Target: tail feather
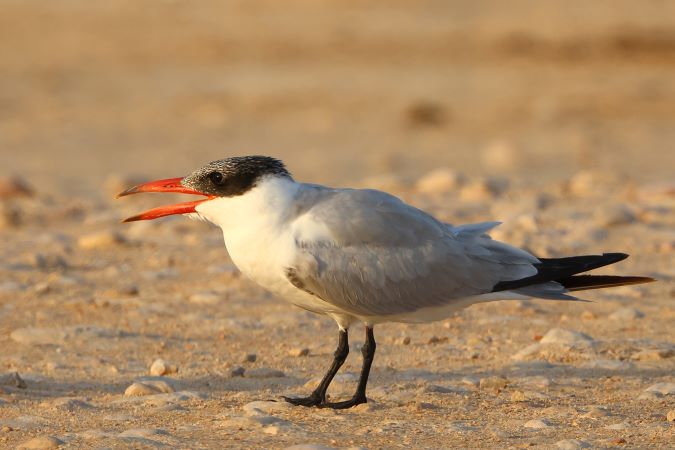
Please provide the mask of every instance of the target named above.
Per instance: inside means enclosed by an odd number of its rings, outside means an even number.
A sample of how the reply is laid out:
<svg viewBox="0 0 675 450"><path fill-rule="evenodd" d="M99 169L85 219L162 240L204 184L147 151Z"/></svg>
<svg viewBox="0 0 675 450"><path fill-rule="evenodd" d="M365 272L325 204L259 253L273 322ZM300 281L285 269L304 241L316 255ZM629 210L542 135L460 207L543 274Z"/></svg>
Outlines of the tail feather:
<svg viewBox="0 0 675 450"><path fill-rule="evenodd" d="M653 278L636 276L619 276L597 275L576 275L563 279L555 280L559 283L568 291L576 291L597 289L637 284L647 283L655 281Z"/></svg>
<svg viewBox="0 0 675 450"><path fill-rule="evenodd" d="M493 288L492 292L520 290L529 286L534 286L549 282L556 282L563 286L566 291L577 291L651 282L656 280L647 277L627 276L581 275L577 274L615 263L628 258L626 253L605 253L601 255L591 255L560 258L540 258L540 263L534 265L538 271L535 275L517 280L503 281L496 284Z"/></svg>

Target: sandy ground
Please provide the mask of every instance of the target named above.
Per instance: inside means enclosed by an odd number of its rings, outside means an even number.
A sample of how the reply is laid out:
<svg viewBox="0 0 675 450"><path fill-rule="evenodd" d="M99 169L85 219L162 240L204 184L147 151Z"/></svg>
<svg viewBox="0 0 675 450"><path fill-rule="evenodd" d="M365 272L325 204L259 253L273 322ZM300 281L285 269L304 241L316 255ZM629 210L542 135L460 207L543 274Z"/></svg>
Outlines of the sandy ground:
<svg viewBox="0 0 675 450"><path fill-rule="evenodd" d="M675 240L675 7L670 2L508 2L417 2L223 2L199 1L109 2L0 0L0 316L0 447L7 448L283 448L300 444L341 448L673 448L675 407L674 268ZM504 220L493 236L547 257L620 250L633 256L603 273L654 276L659 283L587 293L592 303L504 302L474 306L444 321L427 325L386 324L375 329L378 348L369 386L369 403L347 411L304 409L266 401L306 393L330 362L338 333L332 321L295 309L246 280L229 261L218 229L180 218L121 226L119 219L171 199L151 196L114 201L113 194L139 180L182 175L213 159L252 152L282 157L299 180L385 189L451 223ZM351 357L329 392L334 399L351 395L360 365L361 328L353 329ZM151 377L150 366L157 358L167 361L169 373ZM19 175L30 191L27 195L10 176Z"/></svg>

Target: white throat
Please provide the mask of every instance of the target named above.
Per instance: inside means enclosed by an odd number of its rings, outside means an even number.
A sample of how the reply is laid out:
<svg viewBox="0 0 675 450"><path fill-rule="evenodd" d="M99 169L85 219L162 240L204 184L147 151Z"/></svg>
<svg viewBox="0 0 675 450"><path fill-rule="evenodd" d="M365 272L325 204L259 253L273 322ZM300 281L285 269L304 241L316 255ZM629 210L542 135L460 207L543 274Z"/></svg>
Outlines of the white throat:
<svg viewBox="0 0 675 450"><path fill-rule="evenodd" d="M290 178L271 175L263 177L252 189L241 195L229 197L219 197L199 204L196 208L197 213L203 218L222 228L227 243L230 232L236 233L244 229L254 230L261 227L265 229L282 226L292 207L292 203L300 186Z"/></svg>

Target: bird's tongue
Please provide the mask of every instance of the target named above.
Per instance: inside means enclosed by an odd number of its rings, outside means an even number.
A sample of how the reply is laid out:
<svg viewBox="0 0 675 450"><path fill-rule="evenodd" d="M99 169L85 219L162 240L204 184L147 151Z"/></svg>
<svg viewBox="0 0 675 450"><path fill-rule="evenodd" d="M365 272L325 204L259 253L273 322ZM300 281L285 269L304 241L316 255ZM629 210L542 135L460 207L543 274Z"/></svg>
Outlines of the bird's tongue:
<svg viewBox="0 0 675 450"><path fill-rule="evenodd" d="M131 217L127 218L122 222L128 222L142 220L150 220L170 215L194 213L196 206L205 201L212 199L214 197L186 187L181 184L182 178L172 178L149 182L135 186L124 191L117 196L117 198L133 194L148 192L182 193L187 194L199 195L207 197L206 199L195 201L186 202L154 208Z"/></svg>

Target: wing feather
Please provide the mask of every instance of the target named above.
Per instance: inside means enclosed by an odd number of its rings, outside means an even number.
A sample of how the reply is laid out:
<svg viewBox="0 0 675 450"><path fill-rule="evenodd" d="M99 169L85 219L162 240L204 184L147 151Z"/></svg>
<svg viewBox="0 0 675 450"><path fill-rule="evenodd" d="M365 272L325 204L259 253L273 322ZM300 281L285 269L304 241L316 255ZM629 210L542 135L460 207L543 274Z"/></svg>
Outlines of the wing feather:
<svg viewBox="0 0 675 450"><path fill-rule="evenodd" d="M306 192L305 208L300 208L296 220L295 239L299 252L292 268L294 275L306 290L345 311L359 315L385 315L411 312L422 308L449 304L454 300L490 292L499 281L519 279L536 273L534 266L538 259L524 251L491 239L485 233L498 224L494 222L452 227L386 193L372 190L326 189L314 187Z"/></svg>

